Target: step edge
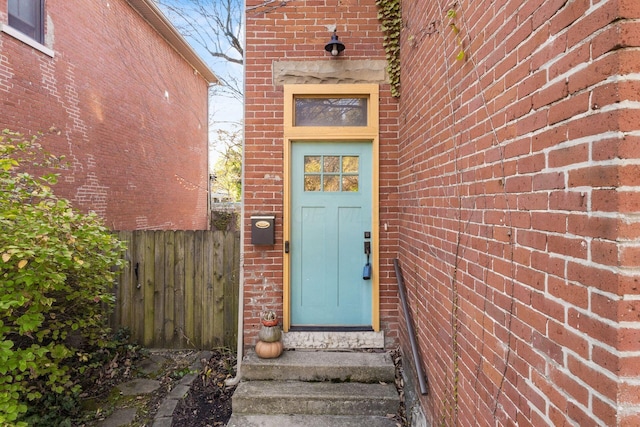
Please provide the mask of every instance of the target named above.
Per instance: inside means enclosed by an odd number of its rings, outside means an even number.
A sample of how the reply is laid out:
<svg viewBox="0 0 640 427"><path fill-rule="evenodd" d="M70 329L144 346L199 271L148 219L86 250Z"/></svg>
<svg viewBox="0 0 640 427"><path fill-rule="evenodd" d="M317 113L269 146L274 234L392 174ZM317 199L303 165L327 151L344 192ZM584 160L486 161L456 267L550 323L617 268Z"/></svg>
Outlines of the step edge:
<svg viewBox="0 0 640 427"><path fill-rule="evenodd" d="M271 380L275 381L280 380L317 381L331 381L354 382L370 383L383 382L391 382L395 381L395 370L379 369L364 372L338 368L333 368L311 369L308 367L287 367L287 369L264 368L260 367L250 368L245 368L242 376L244 380L252 381L261 380Z"/></svg>
<svg viewBox="0 0 640 427"><path fill-rule="evenodd" d="M263 398L290 398L294 396L298 399L305 397L312 398L325 396L325 393L332 393L330 396L335 399L342 399L346 397L353 396L354 398L369 399L373 398L377 399L400 400L395 384L387 383L383 384L377 383L342 383L320 382L288 381L260 381L255 381L241 382L231 398L249 398L254 399ZM284 383L288 384L292 387L286 387L282 389L275 388L274 385ZM357 389L344 394L342 389L350 389L354 386ZM301 394L300 386L304 387L303 394ZM341 394L336 396L336 387Z"/></svg>
<svg viewBox="0 0 640 427"><path fill-rule="evenodd" d="M373 425L379 427L397 427L396 420L387 416L373 415L320 415L298 414L293 415L289 414L239 414L233 413L227 425L232 427L237 426L247 427L256 426L264 427L268 426L297 425L329 427L327 426L342 426L347 425L360 426L365 425L369 426Z"/></svg>

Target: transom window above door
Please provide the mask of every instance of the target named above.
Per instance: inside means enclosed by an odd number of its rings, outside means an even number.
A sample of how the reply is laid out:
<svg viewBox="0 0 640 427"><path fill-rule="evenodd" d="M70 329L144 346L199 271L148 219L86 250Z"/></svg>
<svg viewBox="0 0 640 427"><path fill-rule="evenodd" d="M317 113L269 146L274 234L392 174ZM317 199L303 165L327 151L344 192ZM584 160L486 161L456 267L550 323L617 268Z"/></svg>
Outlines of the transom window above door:
<svg viewBox="0 0 640 427"><path fill-rule="evenodd" d="M359 187L359 156L329 155L308 155L304 157L304 192L357 192Z"/></svg>
<svg viewBox="0 0 640 427"><path fill-rule="evenodd" d="M296 97L295 102L295 126L368 126L368 99L364 97Z"/></svg>
<svg viewBox="0 0 640 427"><path fill-rule="evenodd" d="M298 140L311 139L366 141L378 137L379 125L379 92L378 84L292 84L284 86L284 132L287 138L294 138Z"/></svg>

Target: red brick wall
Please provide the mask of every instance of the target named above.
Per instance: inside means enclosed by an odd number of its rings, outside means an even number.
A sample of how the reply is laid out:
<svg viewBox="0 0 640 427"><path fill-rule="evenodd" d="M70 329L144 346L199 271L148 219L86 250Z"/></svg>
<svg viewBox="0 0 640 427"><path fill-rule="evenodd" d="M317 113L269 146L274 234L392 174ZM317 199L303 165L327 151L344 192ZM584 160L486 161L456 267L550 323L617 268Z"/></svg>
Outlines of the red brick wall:
<svg viewBox="0 0 640 427"><path fill-rule="evenodd" d="M47 2L47 44L56 54L53 59L0 31L0 127L25 133L46 132L42 142L50 151L65 154L71 168L64 173L56 189L58 194L72 200L77 208L98 212L112 229L207 229L208 154L207 141L207 83L123 0L105 2L67 1ZM7 23L6 1L0 1L0 22Z"/></svg>
<svg viewBox="0 0 640 427"><path fill-rule="evenodd" d="M433 425L639 425L640 407L638 384L640 250L639 220L640 96L640 3L636 0L530 0L470 1L457 1L455 24L459 29L466 60L455 60L460 48L446 15L451 2L403 2L402 87L399 156L400 255L431 391L422 401Z"/></svg>
<svg viewBox="0 0 640 427"><path fill-rule="evenodd" d="M330 2L315 0L271 4L261 7L262 1L248 0L246 17L247 35L246 46L245 159L244 166L245 240L244 244L246 345L253 344L258 329L260 312L268 308L275 308L282 314L283 246L282 237L283 195L283 87L274 85L272 78L272 65L273 61L310 60L339 61L353 59L383 59L382 37L374 0L337 0ZM396 318L397 310L397 298L394 286L392 259L396 252L397 242L397 215L395 206L396 178L397 102L391 99L389 85L382 85L380 92L381 116L381 160L380 171L381 205L380 220L390 225L388 232L381 231L381 323L391 341L397 334ZM276 245L272 247L253 246L250 242L249 217L258 214L276 214ZM337 58L332 58L323 48L332 35L327 26L336 25L338 37L346 44L346 50Z"/></svg>

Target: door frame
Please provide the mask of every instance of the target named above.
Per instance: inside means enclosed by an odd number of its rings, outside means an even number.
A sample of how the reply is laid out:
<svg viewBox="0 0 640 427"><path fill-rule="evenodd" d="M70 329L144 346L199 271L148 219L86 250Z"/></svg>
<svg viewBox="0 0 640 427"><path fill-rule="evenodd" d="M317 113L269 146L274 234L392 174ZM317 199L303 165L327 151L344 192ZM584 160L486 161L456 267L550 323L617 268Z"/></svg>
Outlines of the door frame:
<svg viewBox="0 0 640 427"><path fill-rule="evenodd" d="M371 219L372 223L371 254L371 263L373 272L371 280L372 292L372 327L375 332L380 332L379 287L379 86L375 84L293 84L284 86L284 170L283 240L289 243L291 236L291 151L293 143L316 142L320 141L333 142L367 142L372 144L371 185ZM294 126L295 100L297 96L340 97L353 96L368 98L367 126L349 127L332 127ZM283 331L288 332L291 325L290 254L285 251L283 253Z"/></svg>

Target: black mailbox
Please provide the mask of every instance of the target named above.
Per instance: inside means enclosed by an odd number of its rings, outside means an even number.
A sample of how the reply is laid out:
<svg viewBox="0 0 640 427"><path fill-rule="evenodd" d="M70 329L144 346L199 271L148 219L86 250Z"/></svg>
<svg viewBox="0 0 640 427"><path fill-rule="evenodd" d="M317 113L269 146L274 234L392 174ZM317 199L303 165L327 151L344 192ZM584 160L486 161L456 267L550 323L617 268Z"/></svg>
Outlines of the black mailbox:
<svg viewBox="0 0 640 427"><path fill-rule="evenodd" d="M251 216L251 243L255 245L275 245L275 216Z"/></svg>

